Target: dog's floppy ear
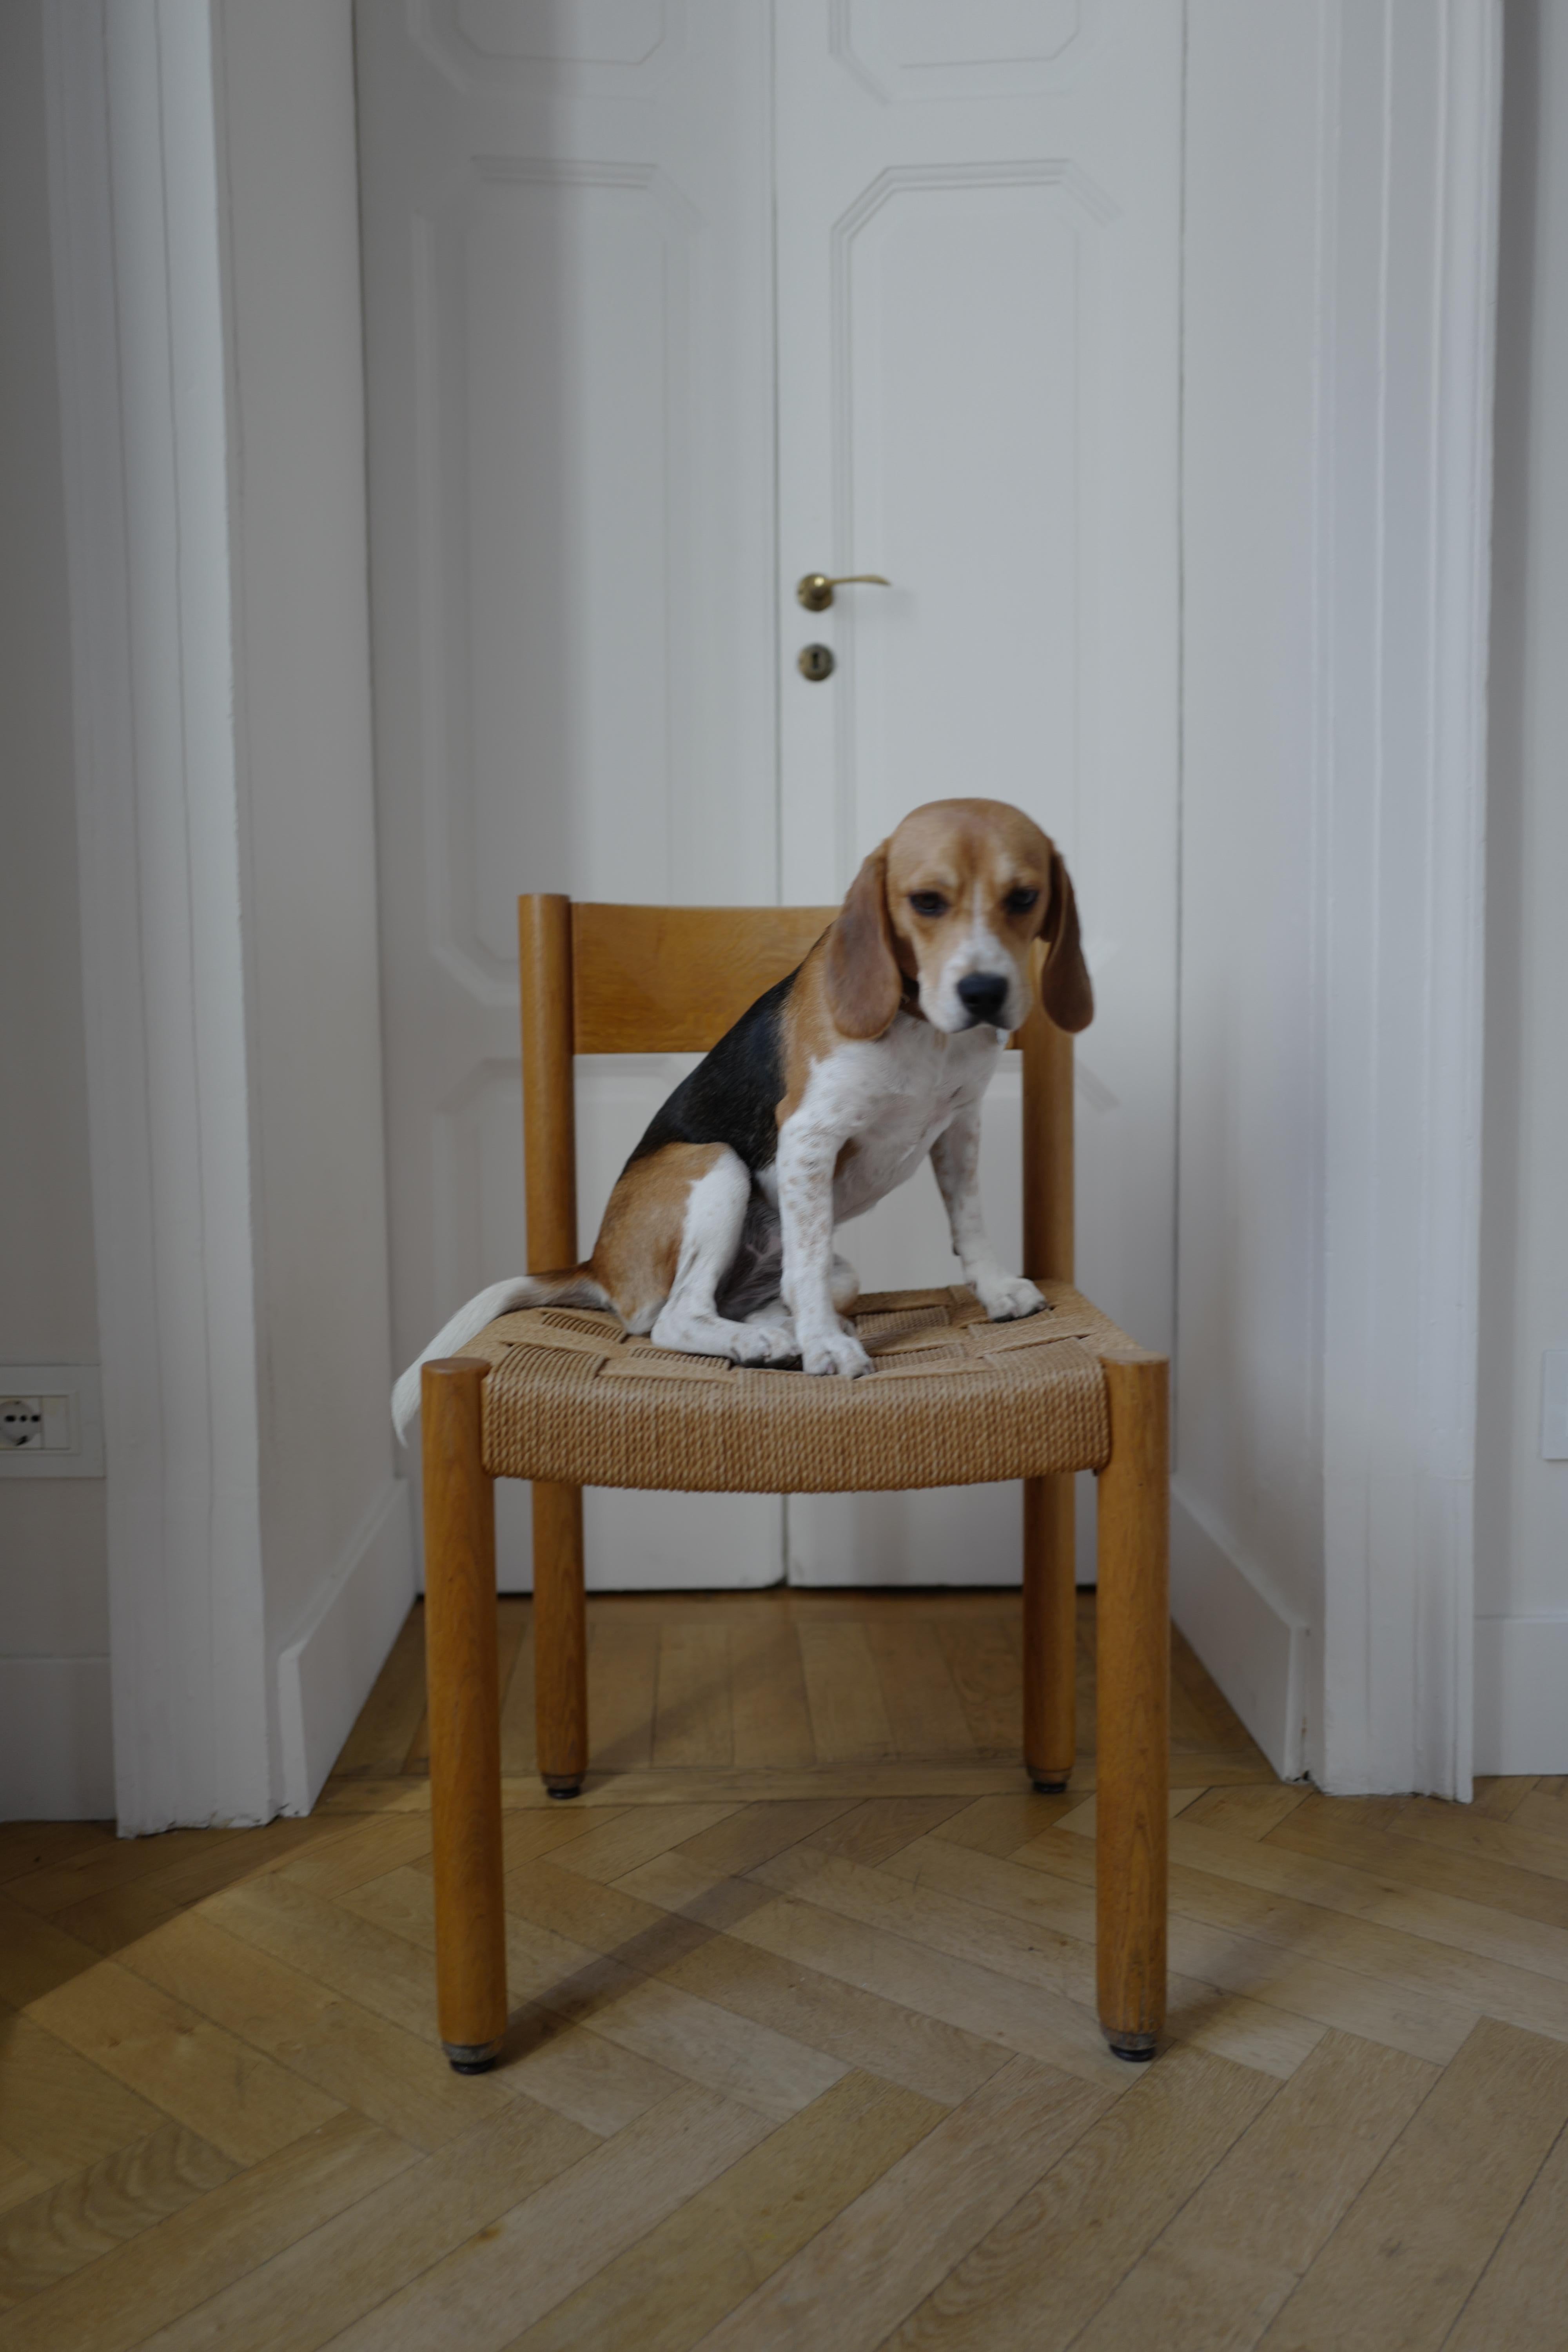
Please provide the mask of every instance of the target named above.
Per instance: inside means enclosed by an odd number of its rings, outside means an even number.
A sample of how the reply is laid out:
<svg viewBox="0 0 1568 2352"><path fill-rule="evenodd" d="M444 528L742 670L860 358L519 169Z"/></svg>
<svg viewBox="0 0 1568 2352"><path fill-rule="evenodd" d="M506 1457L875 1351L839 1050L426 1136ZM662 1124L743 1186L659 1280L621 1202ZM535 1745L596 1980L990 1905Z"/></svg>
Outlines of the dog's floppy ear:
<svg viewBox="0 0 1568 2352"><path fill-rule="evenodd" d="M1051 851L1051 885L1042 934L1047 948L1041 975L1041 992L1044 1008L1057 1027L1068 1033L1080 1032L1092 1022L1094 1008L1092 987L1082 953L1076 900L1067 865L1054 845Z"/></svg>
<svg viewBox="0 0 1568 2352"><path fill-rule="evenodd" d="M834 1021L841 1032L851 1038L868 1039L881 1035L894 1019L901 1002L902 980L896 956L886 896L887 842L864 859L828 938L826 962L826 992Z"/></svg>

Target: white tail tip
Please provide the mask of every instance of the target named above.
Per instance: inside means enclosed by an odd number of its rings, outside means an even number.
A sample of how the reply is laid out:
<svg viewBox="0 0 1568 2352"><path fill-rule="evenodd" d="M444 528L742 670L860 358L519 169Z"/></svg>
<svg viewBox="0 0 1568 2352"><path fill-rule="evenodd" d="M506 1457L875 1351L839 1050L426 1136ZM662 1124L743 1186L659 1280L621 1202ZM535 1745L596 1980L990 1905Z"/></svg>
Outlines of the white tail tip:
<svg viewBox="0 0 1568 2352"><path fill-rule="evenodd" d="M500 1316L530 1303L537 1297L537 1286L533 1277L520 1276L494 1284L468 1301L445 1324L416 1360L399 1378L392 1393L392 1412L397 1441L405 1444L411 1428L419 1412L422 1368L426 1361L460 1353L468 1342Z"/></svg>

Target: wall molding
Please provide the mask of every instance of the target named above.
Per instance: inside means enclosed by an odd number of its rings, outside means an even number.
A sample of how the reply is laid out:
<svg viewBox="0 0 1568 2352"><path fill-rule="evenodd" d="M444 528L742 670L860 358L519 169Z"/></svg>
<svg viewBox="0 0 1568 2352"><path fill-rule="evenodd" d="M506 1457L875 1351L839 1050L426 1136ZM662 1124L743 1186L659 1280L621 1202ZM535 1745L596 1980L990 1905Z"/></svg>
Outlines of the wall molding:
<svg viewBox="0 0 1568 2352"><path fill-rule="evenodd" d="M1315 645L1323 1136L1323 1680L1317 1774L1331 1791L1426 1790L1468 1800L1472 1770L1473 1490L1479 1275L1486 688L1501 29L1498 1L1330 0L1323 49Z"/></svg>
<svg viewBox="0 0 1568 2352"><path fill-rule="evenodd" d="M243 923L243 814L236 723L237 686L231 585L230 381L225 311L224 207L211 11L178 0L76 0L43 13L70 610L89 1126L109 1476L108 1525L116 1802L122 1834L197 1821L263 1821L269 1815L267 1665L262 1599L250 1082Z"/></svg>
<svg viewBox="0 0 1568 2352"><path fill-rule="evenodd" d="M1282 1780L1298 1780L1305 1770L1304 1749L1309 1628L1272 1590L1266 1573L1257 1562L1248 1560L1178 1480L1173 1482L1171 1537L1171 1614Z"/></svg>
<svg viewBox="0 0 1568 2352"><path fill-rule="evenodd" d="M1475 1624L1475 1769L1483 1774L1550 1775L1562 1770L1566 1751L1563 1695L1568 1689L1568 1613L1545 1616L1479 1617Z"/></svg>
<svg viewBox="0 0 1568 2352"><path fill-rule="evenodd" d="M108 1657L23 1656L0 1659L0 1820L103 1820L114 1811L114 1769L110 1729L110 1670Z"/></svg>
<svg viewBox="0 0 1568 2352"><path fill-rule="evenodd" d="M415 1599L415 1572L408 1483L398 1478L390 1482L356 1530L303 1630L279 1653L277 1672L284 1814L309 1814Z"/></svg>

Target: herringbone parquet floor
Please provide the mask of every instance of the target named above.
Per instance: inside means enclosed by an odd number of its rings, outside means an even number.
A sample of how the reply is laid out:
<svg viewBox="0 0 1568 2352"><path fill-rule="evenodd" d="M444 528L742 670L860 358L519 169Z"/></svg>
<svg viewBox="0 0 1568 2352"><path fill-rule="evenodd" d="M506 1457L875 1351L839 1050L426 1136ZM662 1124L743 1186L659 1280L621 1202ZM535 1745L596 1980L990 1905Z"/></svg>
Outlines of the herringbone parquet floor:
<svg viewBox="0 0 1568 2352"><path fill-rule="evenodd" d="M1174 1699L1172 2041L1152 2068L1125 2069L1103 2053L1092 2009L1092 1755L1060 1801L1020 1787L1016 1595L772 1594L591 1603L595 1779L577 1805L547 1805L531 1776L528 1605L502 1603L510 1972L515 2009L505 2064L486 2078L454 2078L434 2042L420 1612L413 1613L312 1819L124 1843L97 1825L0 1828L0 2346L15 2352L308 2352L325 2344L368 2352L678 2352L680 2347L1188 2352L1449 2347L1451 2352L1562 2352L1568 2336L1568 1782L1491 1782L1469 1810L1418 1801L1332 1801L1279 1783L1180 1643ZM1090 1723L1092 1618L1084 1616L1084 1723Z"/></svg>

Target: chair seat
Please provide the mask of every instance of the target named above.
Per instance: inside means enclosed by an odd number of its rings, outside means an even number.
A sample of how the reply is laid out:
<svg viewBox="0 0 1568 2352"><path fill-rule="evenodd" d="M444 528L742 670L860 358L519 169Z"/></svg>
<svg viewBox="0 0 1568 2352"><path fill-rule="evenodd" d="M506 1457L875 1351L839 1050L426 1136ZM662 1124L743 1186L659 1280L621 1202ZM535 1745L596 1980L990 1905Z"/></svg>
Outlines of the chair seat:
<svg viewBox="0 0 1568 2352"><path fill-rule="evenodd" d="M865 1295L853 1319L875 1368L860 1380L808 1377L797 1369L742 1369L722 1359L675 1353L626 1334L612 1314L563 1308L530 1308L498 1318L464 1350L492 1364L484 1390L483 1462L489 1474L584 1486L756 1493L858 1492L987 1482L1103 1467L1111 1443L1101 1356L1146 1360L1145 1352L1068 1285L1046 1283L1048 1308L1021 1322L991 1323L968 1286Z"/></svg>

